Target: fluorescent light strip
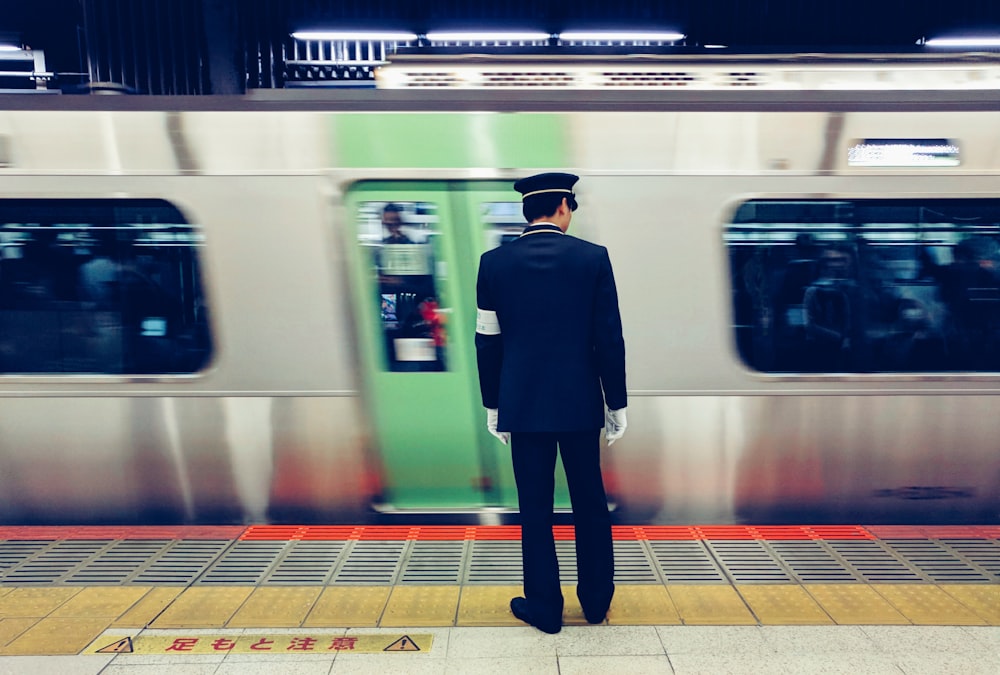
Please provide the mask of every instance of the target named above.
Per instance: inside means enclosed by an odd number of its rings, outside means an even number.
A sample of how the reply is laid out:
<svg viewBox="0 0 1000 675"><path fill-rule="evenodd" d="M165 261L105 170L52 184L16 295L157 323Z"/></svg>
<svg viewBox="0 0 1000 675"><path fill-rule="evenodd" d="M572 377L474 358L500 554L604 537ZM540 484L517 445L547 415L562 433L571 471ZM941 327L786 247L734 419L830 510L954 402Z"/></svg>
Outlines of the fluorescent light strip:
<svg viewBox="0 0 1000 675"><path fill-rule="evenodd" d="M565 41L590 41L613 42L675 41L685 38L685 35L677 32L627 32L605 31L567 31L558 35L559 39Z"/></svg>
<svg viewBox="0 0 1000 675"><path fill-rule="evenodd" d="M398 42L413 41L417 39L417 34L398 31L298 31L291 34L296 40L311 41L380 41L389 42L394 41Z"/></svg>
<svg viewBox="0 0 1000 675"><path fill-rule="evenodd" d="M931 47L1000 47L1000 36L984 36L982 37L934 38L927 40L924 45Z"/></svg>
<svg viewBox="0 0 1000 675"><path fill-rule="evenodd" d="M22 48L18 46L7 44L0 44L0 52L18 52L22 51Z"/></svg>
<svg viewBox="0 0 1000 675"><path fill-rule="evenodd" d="M545 41L551 37L549 33L523 31L519 32L455 31L447 32L430 32L425 35L426 39L432 42L512 42Z"/></svg>

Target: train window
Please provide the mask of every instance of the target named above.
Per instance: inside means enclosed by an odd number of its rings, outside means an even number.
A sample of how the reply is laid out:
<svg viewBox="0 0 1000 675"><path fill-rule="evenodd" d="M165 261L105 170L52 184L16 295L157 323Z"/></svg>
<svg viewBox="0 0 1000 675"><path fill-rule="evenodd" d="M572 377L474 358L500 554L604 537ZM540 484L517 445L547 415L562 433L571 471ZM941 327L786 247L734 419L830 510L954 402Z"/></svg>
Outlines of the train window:
<svg viewBox="0 0 1000 675"><path fill-rule="evenodd" d="M359 206L358 223L359 243L370 251L369 258L377 277L377 301L385 350L387 370L394 372L438 372L446 370L447 316L450 310L449 304L440 291L446 270L442 255L438 252L441 244L436 204L424 202L364 202Z"/></svg>
<svg viewBox="0 0 1000 675"><path fill-rule="evenodd" d="M765 373L935 373L1000 371L1000 199L858 200L753 200L740 205L725 232L732 281L733 321L737 350L747 366Z"/></svg>
<svg viewBox="0 0 1000 675"><path fill-rule="evenodd" d="M202 289L197 249L202 245L202 234L186 221L177 209L161 199L0 199L0 374L187 374L203 369L210 357L211 347L207 309Z"/></svg>
<svg viewBox="0 0 1000 675"><path fill-rule="evenodd" d="M486 249L490 250L518 238L524 230L526 224L522 212L522 202L485 202L481 204L481 212L482 221L485 227L485 237Z"/></svg>

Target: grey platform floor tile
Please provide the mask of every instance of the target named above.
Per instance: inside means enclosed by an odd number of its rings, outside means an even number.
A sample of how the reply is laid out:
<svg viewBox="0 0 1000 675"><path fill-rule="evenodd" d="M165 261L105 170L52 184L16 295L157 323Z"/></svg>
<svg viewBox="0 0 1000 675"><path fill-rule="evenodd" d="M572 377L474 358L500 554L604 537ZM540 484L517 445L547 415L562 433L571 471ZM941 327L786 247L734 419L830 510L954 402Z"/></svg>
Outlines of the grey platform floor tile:
<svg viewBox="0 0 1000 675"><path fill-rule="evenodd" d="M218 664L201 664L183 663L167 667L163 665L117 665L113 664L101 671L101 675L213 675L218 668Z"/></svg>
<svg viewBox="0 0 1000 675"><path fill-rule="evenodd" d="M567 672L561 669L561 661L553 657L520 657L499 659L489 658L472 658L450 659L446 661L445 675L563 675Z"/></svg>
<svg viewBox="0 0 1000 675"><path fill-rule="evenodd" d="M674 654L734 654L740 656L769 655L776 652L764 635L761 627L755 626L661 626L656 628L667 655L672 658Z"/></svg>
<svg viewBox="0 0 1000 675"><path fill-rule="evenodd" d="M674 671L678 675L796 675L784 665L777 662L774 656L736 654L729 652L721 655L711 655L707 653L688 653L669 656L669 660Z"/></svg>
<svg viewBox="0 0 1000 675"><path fill-rule="evenodd" d="M960 654L975 653L982 650L982 644L962 627L952 626L861 626L862 630L875 642L878 651L890 655L904 655L945 653Z"/></svg>
<svg viewBox="0 0 1000 675"><path fill-rule="evenodd" d="M591 656L664 655L664 648L654 626L564 626L560 634L552 636L558 656Z"/></svg>
<svg viewBox="0 0 1000 675"><path fill-rule="evenodd" d="M973 626L967 626L962 629L978 642L994 652L998 663L1000 663L1000 627L994 626L985 627Z"/></svg>
<svg viewBox="0 0 1000 675"><path fill-rule="evenodd" d="M355 655L345 654L338 655L334 662L330 674L370 675L445 675L447 662L443 659L431 659L406 653L388 655L376 654L359 654Z"/></svg>
<svg viewBox="0 0 1000 675"><path fill-rule="evenodd" d="M277 673L284 675L326 675L331 671L334 660L331 656L323 660L262 660L254 662L225 662L215 671L216 675L273 675Z"/></svg>
<svg viewBox="0 0 1000 675"><path fill-rule="evenodd" d="M135 665L150 666L172 666L177 664L184 665L211 665L216 668L226 658L226 654L179 654L175 655L167 654L119 654L112 663L111 666L131 666Z"/></svg>
<svg viewBox="0 0 1000 675"><path fill-rule="evenodd" d="M730 654L716 656L705 654L682 654L671 658L671 663L677 675L882 675L903 675L903 671L890 658L849 656L839 658L833 655L813 656L774 655L770 656L742 656Z"/></svg>
<svg viewBox="0 0 1000 675"><path fill-rule="evenodd" d="M285 664L291 662L325 662L329 663L336 657L336 652L318 653L314 654L304 653L291 654L283 653L268 654L264 653L235 653L226 655L223 663L227 665L240 665L248 663L258 663ZM272 631L266 632L270 635L276 634Z"/></svg>
<svg viewBox="0 0 1000 675"><path fill-rule="evenodd" d="M80 656L8 656L0 657L0 675L88 675L100 673L114 658L101 655L82 655Z"/></svg>
<svg viewBox="0 0 1000 675"><path fill-rule="evenodd" d="M666 655L633 655L628 657L614 656L560 656L558 660L558 669L559 675L605 675L609 673L626 673L630 675L662 675L675 673Z"/></svg>
<svg viewBox="0 0 1000 675"><path fill-rule="evenodd" d="M492 627L465 627L452 629L448 649L448 659L477 658L544 657L557 655L556 642L551 635L544 634L531 626L498 628Z"/></svg>
<svg viewBox="0 0 1000 675"><path fill-rule="evenodd" d="M995 675L1000 669L1000 665L995 660L988 662L974 656L947 654L927 655L921 657L914 656L898 658L895 662L905 675Z"/></svg>
<svg viewBox="0 0 1000 675"><path fill-rule="evenodd" d="M902 671L891 658L879 656L867 656L855 655L837 656L833 654L815 655L796 655L784 654L770 661L771 666L775 672L790 673L798 675L902 675Z"/></svg>
<svg viewBox="0 0 1000 675"><path fill-rule="evenodd" d="M881 651L877 644L858 626L766 626L761 628L762 635L767 643L778 653L809 654L826 654L832 652L844 654L872 655Z"/></svg>

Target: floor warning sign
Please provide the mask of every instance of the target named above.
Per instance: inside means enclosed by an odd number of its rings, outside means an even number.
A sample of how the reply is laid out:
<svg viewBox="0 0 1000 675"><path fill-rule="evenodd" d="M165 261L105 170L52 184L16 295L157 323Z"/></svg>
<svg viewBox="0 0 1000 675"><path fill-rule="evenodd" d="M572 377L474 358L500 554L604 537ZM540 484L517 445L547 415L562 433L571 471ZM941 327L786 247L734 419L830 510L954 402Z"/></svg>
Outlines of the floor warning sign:
<svg viewBox="0 0 1000 675"><path fill-rule="evenodd" d="M112 653L133 653L133 645L131 637L125 637L98 649L93 653L99 653L103 654Z"/></svg>
<svg viewBox="0 0 1000 675"><path fill-rule="evenodd" d="M421 651L414 641L408 636L403 636L385 648L383 651Z"/></svg>
<svg viewBox="0 0 1000 675"><path fill-rule="evenodd" d="M94 654L135 654L144 655L219 654L228 653L251 654L259 653L278 654L309 654L411 652L425 652L431 649L433 638L432 634L367 634L347 635L304 630L300 633L286 634L246 634L239 632L221 632L217 634L183 634L178 631L159 631L146 629L138 635L129 636L108 632L95 639L83 653Z"/></svg>

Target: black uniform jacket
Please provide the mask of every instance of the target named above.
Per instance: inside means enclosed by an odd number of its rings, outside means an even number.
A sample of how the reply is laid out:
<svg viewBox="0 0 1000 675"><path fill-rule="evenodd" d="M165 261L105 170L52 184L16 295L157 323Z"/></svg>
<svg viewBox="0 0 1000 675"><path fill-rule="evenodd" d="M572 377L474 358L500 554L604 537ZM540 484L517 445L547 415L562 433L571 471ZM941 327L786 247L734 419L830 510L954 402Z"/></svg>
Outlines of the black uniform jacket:
<svg viewBox="0 0 1000 675"><path fill-rule="evenodd" d="M483 406L499 409L498 430L516 432L561 432L599 429L604 426L604 401L612 410L626 407L625 352L616 288L607 248L562 233L555 224L530 225L518 239L482 255L477 284L477 308L495 312L500 331L478 329L475 340Z"/></svg>

